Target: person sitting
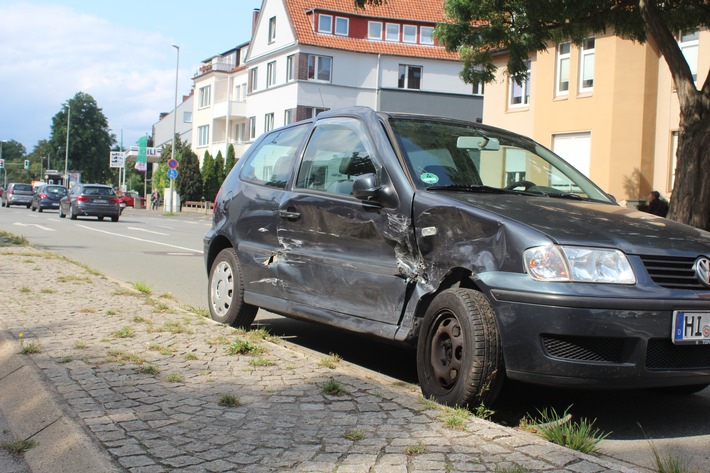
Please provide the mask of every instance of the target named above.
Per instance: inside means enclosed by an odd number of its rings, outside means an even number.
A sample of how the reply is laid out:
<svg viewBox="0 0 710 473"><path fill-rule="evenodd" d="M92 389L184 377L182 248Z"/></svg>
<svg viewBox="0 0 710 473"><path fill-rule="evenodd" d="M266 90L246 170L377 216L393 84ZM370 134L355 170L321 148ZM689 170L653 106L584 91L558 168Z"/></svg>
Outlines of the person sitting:
<svg viewBox="0 0 710 473"><path fill-rule="evenodd" d="M655 215L659 216L664 217L668 214L669 208L668 204L663 200L660 199L660 192L653 190L649 195L647 199L648 203L648 212Z"/></svg>

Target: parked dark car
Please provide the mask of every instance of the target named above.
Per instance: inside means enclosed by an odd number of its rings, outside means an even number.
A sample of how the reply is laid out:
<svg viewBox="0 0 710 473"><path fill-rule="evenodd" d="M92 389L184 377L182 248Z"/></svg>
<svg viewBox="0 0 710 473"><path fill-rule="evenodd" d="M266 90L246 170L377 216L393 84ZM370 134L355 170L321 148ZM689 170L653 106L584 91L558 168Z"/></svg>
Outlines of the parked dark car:
<svg viewBox="0 0 710 473"><path fill-rule="evenodd" d="M33 192L31 184L21 183L9 183L5 191L0 198L3 207L9 207L12 205L22 205L28 208L30 207Z"/></svg>
<svg viewBox="0 0 710 473"><path fill-rule="evenodd" d="M505 378L553 386L620 388L658 388L687 394L706 388L710 382L710 233L616 204L615 200L550 150L526 137L475 123L433 117L379 112L358 108L320 113L317 118L270 131L255 142L225 179L215 203L212 227L204 238L209 310L214 321L249 327L259 307L280 314L416 345L419 382L424 395L451 406L493 402Z"/></svg>
<svg viewBox="0 0 710 473"><path fill-rule="evenodd" d="M91 216L98 217L98 220L102 220L106 217L110 217L113 222L118 222L121 210L119 204L119 200L115 192L111 186L96 184L77 184L60 200L59 215L62 219L68 216L73 220L80 216Z"/></svg>
<svg viewBox="0 0 710 473"><path fill-rule="evenodd" d="M42 212L46 209L59 209L59 200L67 194L67 189L65 186L44 184L39 186L32 198L30 207L32 211Z"/></svg>

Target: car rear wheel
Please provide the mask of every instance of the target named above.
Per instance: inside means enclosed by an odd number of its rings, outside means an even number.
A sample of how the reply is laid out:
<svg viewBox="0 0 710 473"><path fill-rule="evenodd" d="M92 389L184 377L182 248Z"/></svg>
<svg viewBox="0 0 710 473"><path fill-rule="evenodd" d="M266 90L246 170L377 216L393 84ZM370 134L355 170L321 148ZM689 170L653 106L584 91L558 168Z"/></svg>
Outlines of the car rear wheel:
<svg viewBox="0 0 710 473"><path fill-rule="evenodd" d="M114 222L118 222L119 218L119 216L111 216L111 221Z"/></svg>
<svg viewBox="0 0 710 473"><path fill-rule="evenodd" d="M104 216L99 216L97 217L99 221L103 221L104 220Z"/></svg>
<svg viewBox="0 0 710 473"><path fill-rule="evenodd" d="M417 368L420 386L424 396L450 406L475 406L480 403L491 404L498 394L505 378L502 349L494 312L483 295L474 290L457 288L444 291L433 300L424 317L417 344Z"/></svg>
<svg viewBox="0 0 710 473"><path fill-rule="evenodd" d="M77 219L77 215L74 212L73 206L71 204L69 207L69 217L71 220L75 220Z"/></svg>
<svg viewBox="0 0 710 473"><path fill-rule="evenodd" d="M244 293L243 282L241 276L241 271L235 250L231 248L226 248L220 252L210 268L208 288L208 306L213 320L236 327L249 327L255 318L258 308L245 303L243 299Z"/></svg>

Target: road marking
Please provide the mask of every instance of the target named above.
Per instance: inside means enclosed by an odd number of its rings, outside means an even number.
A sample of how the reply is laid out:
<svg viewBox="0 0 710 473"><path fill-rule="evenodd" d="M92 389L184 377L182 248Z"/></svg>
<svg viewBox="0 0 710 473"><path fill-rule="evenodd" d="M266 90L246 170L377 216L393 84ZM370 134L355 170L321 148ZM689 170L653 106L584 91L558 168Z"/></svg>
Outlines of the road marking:
<svg viewBox="0 0 710 473"><path fill-rule="evenodd" d="M14 225L26 227L28 226L32 226L45 231L55 231L57 230L47 227L37 224L25 224L23 223L15 222Z"/></svg>
<svg viewBox="0 0 710 473"><path fill-rule="evenodd" d="M157 232L141 228L135 227L130 227L129 225L128 229L131 230L141 231L154 234L165 236L169 236L169 234L165 233Z"/></svg>
<svg viewBox="0 0 710 473"><path fill-rule="evenodd" d="M136 237L129 235L123 235L118 233L101 230L94 228L82 225L76 225L79 227L89 230L93 231L107 234L124 238L132 239L138 241L145 242L177 249L182 250L203 254L203 250L195 250L193 249L165 243Z"/></svg>

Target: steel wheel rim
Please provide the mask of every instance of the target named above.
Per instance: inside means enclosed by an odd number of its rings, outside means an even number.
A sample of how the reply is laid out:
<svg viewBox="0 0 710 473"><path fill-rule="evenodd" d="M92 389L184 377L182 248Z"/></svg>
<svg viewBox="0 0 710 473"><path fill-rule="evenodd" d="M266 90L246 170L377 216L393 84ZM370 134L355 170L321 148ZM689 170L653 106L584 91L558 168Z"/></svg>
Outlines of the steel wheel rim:
<svg viewBox="0 0 710 473"><path fill-rule="evenodd" d="M234 289L234 275L231 266L226 262L221 262L216 265L213 272L210 291L212 307L215 313L221 317L225 316L231 306Z"/></svg>
<svg viewBox="0 0 710 473"><path fill-rule="evenodd" d="M432 327L429 349L429 362L432 375L442 390L446 392L450 391L456 384L461 375L465 349L463 331L457 316L449 310L443 310L436 317Z"/></svg>

